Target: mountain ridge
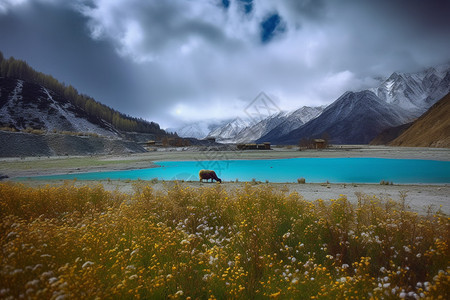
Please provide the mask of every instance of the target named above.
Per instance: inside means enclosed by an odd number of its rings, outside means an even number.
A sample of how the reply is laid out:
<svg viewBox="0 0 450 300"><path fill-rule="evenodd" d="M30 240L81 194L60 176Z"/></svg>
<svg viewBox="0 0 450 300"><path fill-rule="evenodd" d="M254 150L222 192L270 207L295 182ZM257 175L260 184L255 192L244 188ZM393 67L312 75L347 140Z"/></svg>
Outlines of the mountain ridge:
<svg viewBox="0 0 450 300"><path fill-rule="evenodd" d="M282 131L289 131L297 128L319 115L324 110L325 106L314 107L304 106L298 109L290 111L282 111L271 115L253 124L250 120L248 120L237 118L214 130L209 133L207 137L214 137L218 142L233 143L245 143L252 142L266 135L270 132L278 128Z"/></svg>
<svg viewBox="0 0 450 300"><path fill-rule="evenodd" d="M418 119L407 129L395 139L388 144L394 146L423 147L443 147L450 148L450 92L447 95L437 102L424 114Z"/></svg>
<svg viewBox="0 0 450 300"><path fill-rule="evenodd" d="M88 96L79 93L73 86L63 84L50 75L44 74L33 69L24 61L18 60L13 57L6 59L0 51L0 77L7 78L14 80L19 80L31 84L35 84L48 90L60 98L64 98L64 102L69 102L75 106L82 113L88 118L100 119L111 125L115 129L119 131L149 133L163 135L167 134L157 123L148 121L142 119L129 116L119 112L99 102ZM7 97L15 96L10 94L12 92L10 84L2 87L4 91L0 101L0 108L8 101ZM20 96L32 97L33 93ZM48 102L53 102L50 98ZM7 92L8 96L3 95ZM8 126L6 123L2 126Z"/></svg>
<svg viewBox="0 0 450 300"><path fill-rule="evenodd" d="M358 92L346 92L332 103L318 116L307 123L288 133L280 136L279 132L270 132L255 141L262 142L268 141L277 144L296 144L302 139L320 138L325 133L330 136L331 142L339 144L367 144L385 129L408 123L426 112L428 108L450 91L450 63L440 66L426 69L420 72L411 74L394 72L386 79L381 81L378 87ZM359 101L350 101L345 98L355 98L351 95L358 95ZM355 110L351 109L355 106L359 107Z"/></svg>
<svg viewBox="0 0 450 300"><path fill-rule="evenodd" d="M399 114L388 105L387 107L372 91L362 91L360 92L346 92L339 98L329 106L316 118L283 136L272 139L271 142L277 144L297 144L302 139L320 138L325 135L330 136L330 143L341 144L350 144L369 143L377 133L376 128L383 127L385 128L399 125L399 119L404 119L405 117ZM262 142L268 139L263 137L256 142ZM353 125L358 122L358 126Z"/></svg>

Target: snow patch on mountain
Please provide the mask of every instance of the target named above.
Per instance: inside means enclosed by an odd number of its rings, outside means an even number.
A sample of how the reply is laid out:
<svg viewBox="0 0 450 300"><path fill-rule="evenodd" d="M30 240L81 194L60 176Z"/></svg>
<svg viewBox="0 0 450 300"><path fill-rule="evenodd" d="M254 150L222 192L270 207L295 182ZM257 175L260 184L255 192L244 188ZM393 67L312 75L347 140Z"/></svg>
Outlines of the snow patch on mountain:
<svg viewBox="0 0 450 300"><path fill-rule="evenodd" d="M239 117L232 120L223 125L213 130L208 134L207 138L215 138L217 142L228 143L235 143L235 137L243 130L251 125L252 121L249 119L239 118Z"/></svg>
<svg viewBox="0 0 450 300"><path fill-rule="evenodd" d="M324 110L325 106L317 107L309 107L305 106L293 111L283 111L276 113L256 122L252 119L248 119L238 118L231 121L211 132L207 137L214 137L218 141L224 143L248 143L253 142L265 136L270 132L278 128L279 130L279 134L285 134L292 130L296 129L311 120L317 117Z"/></svg>
<svg viewBox="0 0 450 300"><path fill-rule="evenodd" d="M39 129L47 131L65 131L94 133L102 136L117 137L117 133L110 124L98 119L96 121L101 123L101 125L90 122L87 118L85 113L63 98L58 96L53 92L41 86L14 79L4 78L0 78L6 84L3 86L10 86L15 84L15 88L11 92L4 87L0 89L0 93L2 100L2 104L0 108L0 124L7 126L13 127L20 130L28 128Z"/></svg>
<svg viewBox="0 0 450 300"><path fill-rule="evenodd" d="M375 93L379 98L387 103L397 106L400 110L404 110L408 114L411 119L416 118L425 112L433 104L447 94L450 90L449 86L445 79L450 70L450 63L430 68L420 72L411 74L394 72L390 77L385 80L377 87L369 90Z"/></svg>

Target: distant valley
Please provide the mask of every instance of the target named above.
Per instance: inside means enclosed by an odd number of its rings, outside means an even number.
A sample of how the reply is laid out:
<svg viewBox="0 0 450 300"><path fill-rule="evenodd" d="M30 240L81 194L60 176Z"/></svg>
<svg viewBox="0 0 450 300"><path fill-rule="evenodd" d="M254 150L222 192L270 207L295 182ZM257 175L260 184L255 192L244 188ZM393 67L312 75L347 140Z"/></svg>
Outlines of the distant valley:
<svg viewBox="0 0 450 300"><path fill-rule="evenodd" d="M280 111L256 121L246 118L237 118L225 121L203 121L164 131L155 123L125 115L82 94L70 85L62 84L52 77L33 70L27 63L13 58L6 59L0 54L0 157L23 156L82 155L145 152L146 142L167 146L211 145L211 139L223 144L257 143L269 142L278 145L297 145L306 140L321 138L333 144L385 144L405 146L421 145L436 147L449 147L448 107L450 87L450 64L429 68L421 72L410 74L395 72L376 87L367 90L345 93L328 106L312 107L304 106L292 111Z"/></svg>

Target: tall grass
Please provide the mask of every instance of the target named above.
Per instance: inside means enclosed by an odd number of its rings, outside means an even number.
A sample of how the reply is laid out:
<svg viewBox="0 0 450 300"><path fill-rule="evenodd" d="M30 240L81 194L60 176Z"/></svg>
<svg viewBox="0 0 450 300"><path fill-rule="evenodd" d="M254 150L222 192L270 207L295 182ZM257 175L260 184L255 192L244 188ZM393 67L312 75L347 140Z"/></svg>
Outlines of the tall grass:
<svg viewBox="0 0 450 300"><path fill-rule="evenodd" d="M21 185L4 183L0 184L0 263L0 298L37 298L48 299L115 298L119 299L208 298L318 298L325 299L348 298L449 298L450 284L449 217L438 211L433 214L420 215L406 210L403 202L384 201L360 194L358 204L353 205L343 196L331 201L306 201L297 193L288 194L274 189L271 185L250 185L228 192L219 185L207 188L193 188L176 183L168 183L164 191L157 191L143 182L137 182L132 195L106 191L101 185L76 187L69 183L58 187L31 188Z"/></svg>

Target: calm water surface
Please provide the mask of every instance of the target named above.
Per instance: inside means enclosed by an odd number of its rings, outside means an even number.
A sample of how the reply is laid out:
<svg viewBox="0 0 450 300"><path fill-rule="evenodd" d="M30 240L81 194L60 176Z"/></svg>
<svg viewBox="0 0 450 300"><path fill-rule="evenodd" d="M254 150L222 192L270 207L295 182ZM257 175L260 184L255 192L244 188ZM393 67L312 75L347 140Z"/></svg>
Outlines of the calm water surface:
<svg viewBox="0 0 450 300"><path fill-rule="evenodd" d="M283 182L296 182L298 178L305 178L307 182L358 183L378 183L382 180L398 183L429 183L434 184L450 183L450 161L395 159L367 158L293 158L289 159L261 160L229 160L207 161L171 161L155 162L160 167L147 169L85 173L35 177L32 179L72 179L76 178L81 180L129 179L134 180L138 179L147 180L155 178L162 180L198 180L198 173L200 169L210 169L215 170L218 176L223 180L228 181L232 180L247 181L254 179L258 181Z"/></svg>

